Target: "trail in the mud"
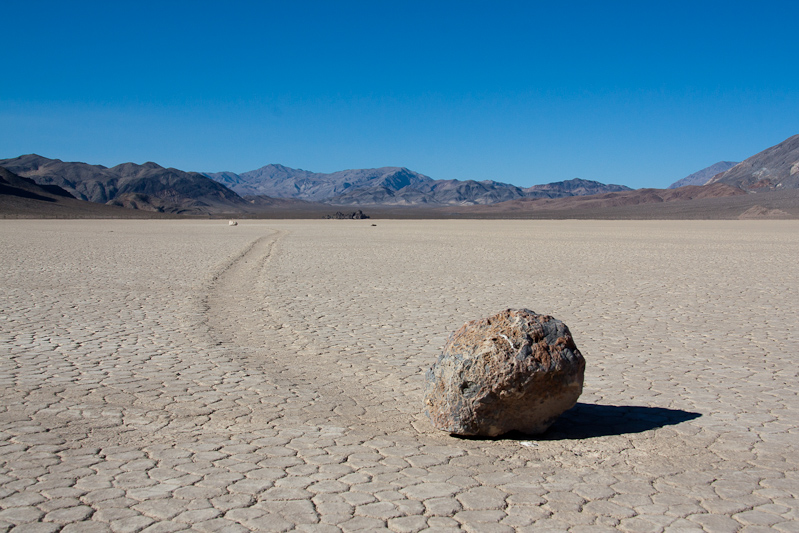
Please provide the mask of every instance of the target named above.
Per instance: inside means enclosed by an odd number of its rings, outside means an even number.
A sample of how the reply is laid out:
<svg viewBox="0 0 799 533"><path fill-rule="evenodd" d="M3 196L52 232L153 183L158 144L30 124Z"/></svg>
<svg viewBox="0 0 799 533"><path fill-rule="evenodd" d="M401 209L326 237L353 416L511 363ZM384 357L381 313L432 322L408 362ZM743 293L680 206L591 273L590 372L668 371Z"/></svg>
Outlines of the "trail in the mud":
<svg viewBox="0 0 799 533"><path fill-rule="evenodd" d="M204 304L210 340L231 352L250 377L256 375L275 388L261 399L262 406L251 406L253 423L257 423L259 408L265 405L273 416L277 407L282 425L346 427L350 429L367 428L370 433L392 433L398 430L412 431L413 418L396 408L390 409L387 405L396 405L396 399L380 393L390 393L399 379L387 373L380 373L355 356L343 360L348 349L334 351L325 343L326 339L309 333L310 324L292 324L280 311L284 304L275 290L275 277L269 268L273 255L280 252L280 245L290 236L283 232L276 232L258 240L216 276L209 287Z"/></svg>

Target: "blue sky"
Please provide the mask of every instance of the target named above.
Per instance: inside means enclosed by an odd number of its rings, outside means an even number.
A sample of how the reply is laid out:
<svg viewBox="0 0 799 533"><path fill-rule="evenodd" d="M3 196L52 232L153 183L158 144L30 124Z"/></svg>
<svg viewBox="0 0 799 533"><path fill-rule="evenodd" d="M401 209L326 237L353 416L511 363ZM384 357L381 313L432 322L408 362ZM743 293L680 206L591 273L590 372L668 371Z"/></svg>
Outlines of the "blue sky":
<svg viewBox="0 0 799 533"><path fill-rule="evenodd" d="M492 179L526 186L577 177L637 187L662 187L718 161L744 159L799 132L799 76L795 22L799 17L799 2L418 2L40 2L29 0L4 4L3 44L0 53L5 72L0 87L0 159L33 152L47 157L107 165L151 161L185 170L245 172L273 162L319 172L401 165L438 179Z"/></svg>

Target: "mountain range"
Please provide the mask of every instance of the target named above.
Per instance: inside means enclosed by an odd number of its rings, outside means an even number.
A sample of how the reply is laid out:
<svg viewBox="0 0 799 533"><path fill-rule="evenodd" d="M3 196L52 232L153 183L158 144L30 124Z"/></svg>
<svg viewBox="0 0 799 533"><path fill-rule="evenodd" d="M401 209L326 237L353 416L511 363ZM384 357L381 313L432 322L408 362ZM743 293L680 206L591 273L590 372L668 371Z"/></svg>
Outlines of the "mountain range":
<svg viewBox="0 0 799 533"><path fill-rule="evenodd" d="M575 207L592 210L661 203L709 201L754 193L765 201L787 190L799 191L799 134L738 163L721 162L672 184L673 193L660 189L633 189L620 185L607 185L594 181L575 179L523 188L491 180L437 180L402 167L347 170L326 174L272 164L240 175L231 172L209 173L187 172L149 162L142 165L126 163L111 167L50 159L34 154L0 160L0 165L4 170L0 191L5 207L25 199L26 205L52 206L82 201L158 213L200 216L314 216L332 206L367 206L397 215L405 207L429 207L428 214L466 213L541 210L544 205L547 212ZM752 204L753 213L770 212L768 206ZM736 199L734 209L752 202ZM793 206L782 201L781 205L793 212ZM708 182L703 186L681 184Z"/></svg>
<svg viewBox="0 0 799 533"><path fill-rule="evenodd" d="M799 218L799 135L795 135L739 163L723 162L688 177L697 180L704 185L681 185L677 181L668 189L643 189L555 199L519 199L482 206L457 209L460 216L491 217L507 217L560 218L564 212L569 216L579 218ZM442 215L456 212L451 208L443 210ZM712 174L715 170L727 166L726 170Z"/></svg>
<svg viewBox="0 0 799 533"><path fill-rule="evenodd" d="M624 185L607 185L599 182L577 179L524 188L491 180L436 180L403 167L385 167L373 169L345 170L327 174L286 167L282 165L271 164L253 171L237 174L230 172L209 173L203 174L225 185L242 196L263 195L274 197L292 198L338 205L434 206L439 205L482 205L526 197L546 197L550 198L631 190Z"/></svg>
<svg viewBox="0 0 799 533"><path fill-rule="evenodd" d="M321 202L340 195L351 189L381 187L397 190L407 186L433 181L431 178L404 168L388 167L369 169L346 170L327 174L286 167L278 164L272 164L238 175L231 172L209 173L203 174L225 185L241 195L264 195L273 197L294 198L309 201Z"/></svg>
<svg viewBox="0 0 799 533"><path fill-rule="evenodd" d="M273 164L240 175L231 172L209 173L187 172L173 168L165 168L151 161L143 164L126 163L111 167L50 159L33 153L0 161L0 166L20 176L30 178L40 185L52 185L62 188L78 199L130 208L177 214L206 214L224 212L256 212L266 206L289 205L288 200L346 206L419 206L482 205L526 197L545 197L550 198L628 190L628 187L578 179L524 188L489 180L482 181L436 180L405 168L398 167L346 170L328 174L311 172ZM286 199L279 203L273 199Z"/></svg>

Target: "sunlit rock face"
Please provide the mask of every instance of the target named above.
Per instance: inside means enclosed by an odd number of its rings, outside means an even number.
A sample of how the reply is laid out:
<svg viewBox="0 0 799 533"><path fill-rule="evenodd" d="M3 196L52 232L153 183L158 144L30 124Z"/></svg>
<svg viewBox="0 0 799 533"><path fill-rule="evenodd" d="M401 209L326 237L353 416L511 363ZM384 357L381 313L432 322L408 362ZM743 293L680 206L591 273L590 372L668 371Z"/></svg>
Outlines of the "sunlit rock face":
<svg viewBox="0 0 799 533"><path fill-rule="evenodd" d="M585 367L585 360L575 344L567 326L551 316L537 314L527 309L508 309L493 316L469 322L452 334L437 362L426 372L425 406L427 414L435 427L456 435L494 437L514 430L529 434L538 434L547 430L560 414L574 406L582 391Z"/></svg>

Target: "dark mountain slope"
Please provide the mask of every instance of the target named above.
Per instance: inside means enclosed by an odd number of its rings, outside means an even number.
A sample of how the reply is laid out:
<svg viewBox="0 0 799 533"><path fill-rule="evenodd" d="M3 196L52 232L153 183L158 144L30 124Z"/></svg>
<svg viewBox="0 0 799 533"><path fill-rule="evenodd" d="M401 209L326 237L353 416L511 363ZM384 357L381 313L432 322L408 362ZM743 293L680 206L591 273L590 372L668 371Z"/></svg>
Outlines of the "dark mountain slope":
<svg viewBox="0 0 799 533"><path fill-rule="evenodd" d="M19 176L0 166L0 194L34 199L51 202L57 201L61 198L65 198L74 199L74 196L65 190L55 185L37 185L33 180Z"/></svg>
<svg viewBox="0 0 799 533"><path fill-rule="evenodd" d="M20 176L31 178L39 185L56 185L68 191L78 199L104 203L112 197L108 193L108 184L116 178L106 167L78 162L72 163L66 162L56 159L50 159L34 154L27 154L16 158L0 160L0 165Z"/></svg>
<svg viewBox="0 0 799 533"><path fill-rule="evenodd" d="M18 176L4 168L0 167L0 218L150 218L154 216L167 216L157 214L133 211L116 207L76 199L68 192L54 185L38 185L31 179Z"/></svg>
<svg viewBox="0 0 799 533"><path fill-rule="evenodd" d="M110 168L78 162L72 163L30 154L11 159L0 160L0 165L19 175L33 179L38 185L56 185L68 191L77 198L98 203L104 203L138 209L184 214L200 214L216 212L237 212L248 205L240 196L223 185L198 173L181 171L173 168L164 168L151 161L142 165L126 163Z"/></svg>
<svg viewBox="0 0 799 533"><path fill-rule="evenodd" d="M723 183L741 188L751 192L761 192L770 190L789 189L799 188L799 135L795 135L751 157L719 175L714 176L709 183Z"/></svg>
<svg viewBox="0 0 799 533"><path fill-rule="evenodd" d="M57 202L59 198L74 198L72 195L62 189L52 185L44 186L37 185L33 180L19 176L11 172L4 168L0 167L0 195L7 196L12 196L48 202Z"/></svg>

